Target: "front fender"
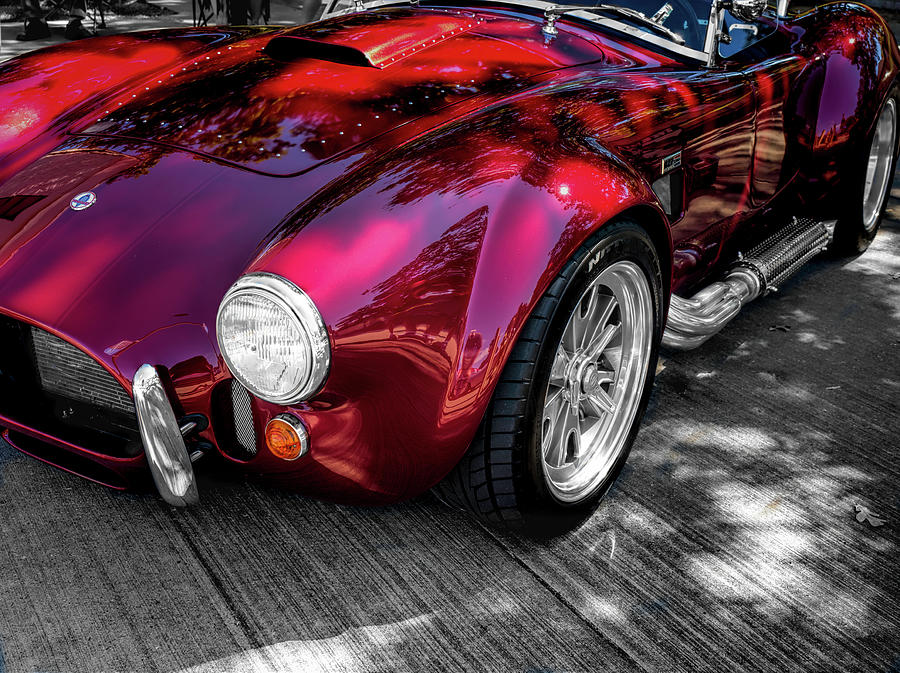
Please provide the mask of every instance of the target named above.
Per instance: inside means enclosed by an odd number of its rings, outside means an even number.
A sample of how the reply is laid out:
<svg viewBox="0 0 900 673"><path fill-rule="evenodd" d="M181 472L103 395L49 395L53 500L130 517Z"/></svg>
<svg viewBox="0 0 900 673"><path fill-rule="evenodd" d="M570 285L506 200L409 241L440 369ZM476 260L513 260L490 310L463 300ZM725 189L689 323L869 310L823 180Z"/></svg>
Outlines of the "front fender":
<svg viewBox="0 0 900 673"><path fill-rule="evenodd" d="M275 272L291 279L312 297L330 329L333 366L324 390L316 399L293 409L307 421L311 436L310 461L280 478L300 482L312 493L359 502L391 501L414 496L441 480L464 454L482 418L506 359L533 307L570 256L595 230L630 208L645 207L664 223L664 216L648 184L622 160L579 132L580 126L558 113L550 97L524 96L426 133L341 177L318 192L280 226L250 270ZM271 415L283 410L273 405L265 412Z"/></svg>

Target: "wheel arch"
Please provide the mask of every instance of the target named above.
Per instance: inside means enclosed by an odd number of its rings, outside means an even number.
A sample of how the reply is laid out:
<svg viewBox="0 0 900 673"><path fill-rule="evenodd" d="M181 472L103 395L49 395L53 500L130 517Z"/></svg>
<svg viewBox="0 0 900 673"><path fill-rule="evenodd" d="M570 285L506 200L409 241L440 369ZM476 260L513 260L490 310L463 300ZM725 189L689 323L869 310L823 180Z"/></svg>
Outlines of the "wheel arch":
<svg viewBox="0 0 900 673"><path fill-rule="evenodd" d="M472 405L478 410L476 415L479 420L487 409L503 370L530 317L535 311L562 269L585 245L606 228L618 222L627 221L636 225L646 232L658 255L662 280L662 327L665 323L672 284L673 262L673 244L668 220L649 185L626 165L615 162L615 170L635 181L627 197L608 211L609 215L595 220L583 227L561 225L562 232L555 242L554 251L564 242L565 254L557 256L546 268L540 281L532 285L533 293L527 297L523 295L508 304L518 303L519 309L504 326L493 315L494 323L491 327L477 327L484 314L479 305L482 296L490 294L493 283L484 279L482 270L492 268L499 263L489 249L482 248L470 297L467 323L461 334L461 355L449 389L478 391L477 396L473 396ZM492 333L496 339L486 349L485 342ZM548 212L553 213L552 205L548 204ZM500 228L502 224L495 222L492 226ZM476 429L474 424L471 428L473 435ZM476 353L484 355L482 361Z"/></svg>
<svg viewBox="0 0 900 673"><path fill-rule="evenodd" d="M471 391L472 419L481 419L489 405L502 372L528 320L560 272L574 255L599 232L617 222L628 219L646 232L658 255L662 280L662 327L665 323L673 280L673 243L669 220L649 182L624 158L587 133L583 127L574 126L565 135L565 155L555 158L557 165L566 166L566 171L547 171L547 156L539 156L521 171L524 176L542 175L542 179L530 182L532 199L523 198L520 183L510 179L497 187L502 196L490 216L471 287L465 325L460 334L460 354L447 391L452 397L453 389ZM484 297L495 299L497 285L490 270L509 267L509 248L496 242L509 232L517 212L528 212L530 217L543 220L555 233L540 252L546 254L540 277L506 299L505 306L518 306L507 322L483 309ZM478 426L475 422L470 428L473 436ZM596 189L596 185L606 185L608 189Z"/></svg>
<svg viewBox="0 0 900 673"><path fill-rule="evenodd" d="M630 219L643 228L650 237L659 257L662 272L664 308L662 315L666 315L672 289L673 279L673 245L670 226L666 217L658 210L647 205L639 205L631 208L620 214L617 219Z"/></svg>

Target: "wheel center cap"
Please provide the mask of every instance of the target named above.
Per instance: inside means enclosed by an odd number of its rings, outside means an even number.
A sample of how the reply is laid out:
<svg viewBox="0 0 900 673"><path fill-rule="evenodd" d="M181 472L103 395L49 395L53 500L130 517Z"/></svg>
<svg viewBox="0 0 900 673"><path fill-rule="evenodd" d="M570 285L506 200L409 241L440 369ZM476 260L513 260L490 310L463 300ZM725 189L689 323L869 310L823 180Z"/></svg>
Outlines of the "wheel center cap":
<svg viewBox="0 0 900 673"><path fill-rule="evenodd" d="M584 370L581 377L581 390L582 394L587 396L592 394L601 384L601 378L599 373L594 365L590 363Z"/></svg>

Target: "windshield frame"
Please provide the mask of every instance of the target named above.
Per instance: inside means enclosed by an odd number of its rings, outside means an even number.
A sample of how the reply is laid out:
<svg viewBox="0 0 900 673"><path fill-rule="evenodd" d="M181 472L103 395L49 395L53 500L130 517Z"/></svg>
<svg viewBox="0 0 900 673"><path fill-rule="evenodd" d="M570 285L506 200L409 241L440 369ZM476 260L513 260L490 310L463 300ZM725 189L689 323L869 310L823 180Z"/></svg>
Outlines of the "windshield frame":
<svg viewBox="0 0 900 673"><path fill-rule="evenodd" d="M634 38L706 65L711 64L714 60L721 20L716 2L710 0L710 12L703 51L694 49L685 45L681 45L663 36L610 17L582 10L575 10L564 15L559 19L574 18L610 28ZM345 9L337 9L338 5L347 0L328 0L322 19L391 6L402 7L433 7L448 4L464 6L464 2L454 2L454 0L439 0L442 5L420 4L407 0L376 0L363 4L361 0L351 0L354 4ZM478 5L496 5L510 8L523 7L545 11L560 4L541 0L476 0Z"/></svg>

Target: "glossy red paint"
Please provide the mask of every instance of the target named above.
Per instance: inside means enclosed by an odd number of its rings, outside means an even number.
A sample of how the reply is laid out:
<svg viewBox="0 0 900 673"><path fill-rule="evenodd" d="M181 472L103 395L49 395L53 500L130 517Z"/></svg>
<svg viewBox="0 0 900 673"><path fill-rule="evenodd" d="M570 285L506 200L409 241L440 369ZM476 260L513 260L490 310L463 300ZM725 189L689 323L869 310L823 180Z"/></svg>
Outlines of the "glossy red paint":
<svg viewBox="0 0 900 673"><path fill-rule="evenodd" d="M824 209L837 173L829 168L862 143L895 81L900 54L880 17L858 6L842 2L777 25L755 46L712 69L565 18L556 41L546 42L536 12L479 8L387 9L348 16L295 29L173 31L85 41L11 61L0 69L0 196L43 195L12 221L0 221L0 312L54 332L94 356L128 390L137 367L149 362L167 371L177 415L198 413L214 420L202 438L217 443L216 397L229 379L213 334L219 299L242 273L259 270L282 274L304 289L319 307L332 339L332 372L321 394L289 410L303 418L311 435L311 453L290 464L262 451L240 467L328 499L386 503L419 494L446 474L464 452L485 410L500 371L529 313L566 260L592 232L626 211L646 223L671 267L670 288L684 291L705 278L759 227L798 206ZM682 152L683 207L666 214L651 188L666 157ZM84 447L38 437L111 470L125 483L143 478L144 456L113 460ZM301 55L318 42L356 51L361 65L291 56L292 41ZM259 446L266 421L287 409L254 399ZM84 212L66 208L72 195L94 190L98 203ZM272 38L281 40L276 59L267 54Z"/></svg>
<svg viewBox="0 0 900 673"><path fill-rule="evenodd" d="M213 56L199 56L134 93L130 89L116 99L85 132L96 135L149 139L216 157L256 171L279 175L295 175L409 121L432 117L445 108L476 97L495 97L526 86L533 77L568 66L603 58L604 52L573 36L564 36L553 50L535 49L536 35L522 36L508 30L503 20L478 19L470 13L398 10L387 12L385 20L364 13L330 25L327 30L319 25L259 35L217 51ZM260 52L274 39L287 37L359 47L382 68L362 67L308 58L290 61L261 57ZM385 43L390 34L395 35L393 50L378 52L370 45ZM418 51L399 51L412 41L420 47Z"/></svg>
<svg viewBox="0 0 900 673"><path fill-rule="evenodd" d="M4 101L0 113L0 181L4 180L45 152L52 151L71 130L84 127L100 109L110 103L113 92L139 87L151 76L217 44L232 40L238 32L183 30L179 31L158 31L103 37L30 53L0 65L0 100Z"/></svg>

